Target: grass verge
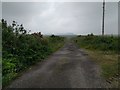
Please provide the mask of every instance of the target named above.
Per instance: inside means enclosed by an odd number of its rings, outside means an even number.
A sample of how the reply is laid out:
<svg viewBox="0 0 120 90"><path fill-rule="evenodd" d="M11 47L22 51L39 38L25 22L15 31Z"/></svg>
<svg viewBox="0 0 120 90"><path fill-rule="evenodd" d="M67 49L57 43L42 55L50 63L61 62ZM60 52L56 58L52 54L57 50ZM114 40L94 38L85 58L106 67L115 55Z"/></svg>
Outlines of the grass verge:
<svg viewBox="0 0 120 90"><path fill-rule="evenodd" d="M86 49L83 50L87 53L88 53L88 54L92 59L93 61L100 65L100 66L102 70L101 74L111 86L112 87L116 87L114 88L118 87L118 81L119 83L118 74L118 54L117 54L110 52L107 53L106 51L106 53L102 51L95 51L94 49L94 51Z"/></svg>
<svg viewBox="0 0 120 90"><path fill-rule="evenodd" d="M116 88L120 85L118 85L119 79L119 69L118 69L120 62L118 62L118 56L119 58L118 51L119 47L118 46L118 37L108 36L103 37L99 36L79 36L81 37L77 37L73 39L76 44L81 48L83 48L84 51L91 57L93 61L97 63L101 68L102 69L101 76L103 76L106 80L111 86L112 87Z"/></svg>

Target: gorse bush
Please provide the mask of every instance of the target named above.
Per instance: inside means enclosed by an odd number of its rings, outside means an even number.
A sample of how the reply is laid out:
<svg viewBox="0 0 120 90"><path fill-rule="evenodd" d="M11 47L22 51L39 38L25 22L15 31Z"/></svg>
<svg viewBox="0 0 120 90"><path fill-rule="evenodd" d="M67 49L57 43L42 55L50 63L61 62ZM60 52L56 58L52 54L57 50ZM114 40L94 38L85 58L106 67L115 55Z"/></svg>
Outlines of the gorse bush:
<svg viewBox="0 0 120 90"><path fill-rule="evenodd" d="M17 74L26 68L35 63L42 60L52 53L53 52L62 46L64 42L64 38L62 37L57 36L53 37L42 37L44 36L40 34L42 33L38 33L28 34L27 30L25 30L22 24L20 25L18 25L14 20L12 24L8 26L6 21L3 18L2 20L2 53L3 60L2 58L2 63L3 69L2 67L3 81L3 86L5 86L10 81L15 78Z"/></svg>

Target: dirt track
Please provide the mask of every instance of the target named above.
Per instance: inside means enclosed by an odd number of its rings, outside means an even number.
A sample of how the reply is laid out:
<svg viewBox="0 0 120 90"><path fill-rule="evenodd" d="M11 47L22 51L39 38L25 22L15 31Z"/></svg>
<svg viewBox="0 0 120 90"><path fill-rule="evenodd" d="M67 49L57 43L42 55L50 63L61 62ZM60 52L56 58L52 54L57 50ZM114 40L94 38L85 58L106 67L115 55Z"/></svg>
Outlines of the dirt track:
<svg viewBox="0 0 120 90"><path fill-rule="evenodd" d="M107 87L106 83L105 82L100 76L100 68L93 62L90 59L86 53L74 45L73 43L69 42L65 44L64 47L59 50L52 55L46 60L42 63L43 64L39 63L24 73L23 74L23 75L11 83L8 87L11 88L103 88Z"/></svg>

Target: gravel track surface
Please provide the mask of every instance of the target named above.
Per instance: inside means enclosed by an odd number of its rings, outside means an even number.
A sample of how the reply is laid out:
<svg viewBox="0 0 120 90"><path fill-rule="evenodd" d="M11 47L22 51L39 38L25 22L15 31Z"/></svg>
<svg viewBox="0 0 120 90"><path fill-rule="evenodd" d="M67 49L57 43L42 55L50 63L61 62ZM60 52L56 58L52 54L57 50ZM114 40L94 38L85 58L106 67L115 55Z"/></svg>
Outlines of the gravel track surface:
<svg viewBox="0 0 120 90"><path fill-rule="evenodd" d="M63 47L53 54L43 62L42 63L40 62L33 66L25 72L19 77L11 83L8 87L9 88L106 88L107 86L107 85L105 81L100 75L101 70L100 70L99 66L94 63L83 50L78 48L75 44L71 42L67 42Z"/></svg>

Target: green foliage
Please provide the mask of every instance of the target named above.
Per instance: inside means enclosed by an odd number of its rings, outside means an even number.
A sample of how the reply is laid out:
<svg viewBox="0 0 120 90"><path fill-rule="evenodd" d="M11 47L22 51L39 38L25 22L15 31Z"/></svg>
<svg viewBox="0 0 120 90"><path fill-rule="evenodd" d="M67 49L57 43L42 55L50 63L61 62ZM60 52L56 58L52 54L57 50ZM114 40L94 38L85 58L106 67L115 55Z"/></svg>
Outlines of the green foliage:
<svg viewBox="0 0 120 90"><path fill-rule="evenodd" d="M55 36L51 35L48 39L50 40L48 40L51 48L54 47L52 50L53 52L60 48L64 43L64 37L57 36L53 35ZM57 45L57 46L56 47L56 45Z"/></svg>
<svg viewBox="0 0 120 90"><path fill-rule="evenodd" d="M55 51L63 45L64 41L64 38L62 37L57 36L53 37L49 37L45 38L40 34L42 33L27 34L27 32L24 28L22 24L20 25L18 25L14 20L12 24L13 25L8 26L6 21L3 18L2 20L2 56L3 58L2 63L3 69L2 67L3 79L3 86L4 86L10 82L10 81L16 77L17 73L18 73L25 69L31 65L36 63L37 62L42 60ZM61 42L62 44L60 44Z"/></svg>
<svg viewBox="0 0 120 90"><path fill-rule="evenodd" d="M120 48L118 46L118 37L116 36L103 36L105 37L101 36L97 36L89 35L90 36L86 36L76 37L74 40L78 41L76 43L81 47L83 47L87 49L96 50L108 51L112 51L117 53L119 48L120 51Z"/></svg>
<svg viewBox="0 0 120 90"><path fill-rule="evenodd" d="M12 72L14 73L9 73L4 76L2 76L2 82L3 86L6 85L17 76L17 73L16 73Z"/></svg>
<svg viewBox="0 0 120 90"><path fill-rule="evenodd" d="M115 64L110 65L112 66L104 64L103 63L102 68L103 69L102 73L105 78L110 78L116 75L117 73L118 75L118 63L113 63Z"/></svg>

